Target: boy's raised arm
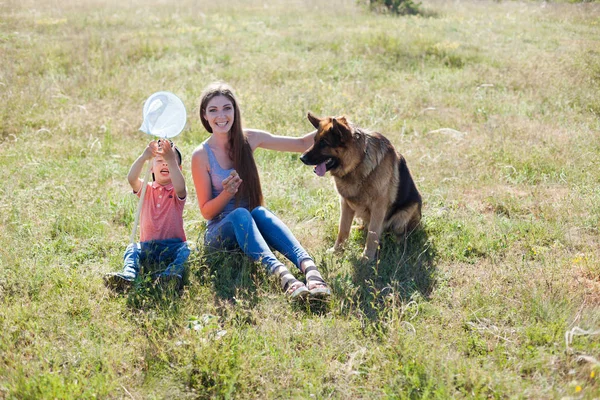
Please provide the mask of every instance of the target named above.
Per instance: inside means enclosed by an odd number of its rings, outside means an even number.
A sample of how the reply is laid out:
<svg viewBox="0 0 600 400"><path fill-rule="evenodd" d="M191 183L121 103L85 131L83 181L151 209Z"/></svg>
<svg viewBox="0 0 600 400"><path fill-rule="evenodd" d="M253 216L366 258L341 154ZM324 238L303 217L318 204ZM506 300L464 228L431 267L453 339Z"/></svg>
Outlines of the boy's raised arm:
<svg viewBox="0 0 600 400"><path fill-rule="evenodd" d="M129 183L135 193L139 192L142 182L139 178L141 174L145 161L150 160L154 157L157 151L158 146L156 141L151 141L148 145L144 151L134 162L131 166L127 178Z"/></svg>
<svg viewBox="0 0 600 400"><path fill-rule="evenodd" d="M161 141L162 153L163 157L168 165L171 181L178 197L182 199L186 198L187 194L186 186L184 178L177 158L177 154L174 148L169 140Z"/></svg>

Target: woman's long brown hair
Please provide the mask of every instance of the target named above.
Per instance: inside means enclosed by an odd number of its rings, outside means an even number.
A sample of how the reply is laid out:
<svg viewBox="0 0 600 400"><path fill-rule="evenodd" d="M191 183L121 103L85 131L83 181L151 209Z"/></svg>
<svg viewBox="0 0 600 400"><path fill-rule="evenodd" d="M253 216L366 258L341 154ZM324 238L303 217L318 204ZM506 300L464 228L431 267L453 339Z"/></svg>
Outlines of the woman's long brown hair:
<svg viewBox="0 0 600 400"><path fill-rule="evenodd" d="M214 82L206 87L202 93L199 113L202 124L208 132L212 133L212 129L204 116L207 105L211 99L217 96L225 96L231 101L234 108L234 121L229 133L229 146L228 155L233 162L234 168L238 173L243 182L240 186L236 196L236 205L240 205L240 200L247 199L249 203L249 209L251 210L258 206L263 205L263 198L260 180L257 168L250 145L242 128L241 113L233 89L227 84L223 82Z"/></svg>

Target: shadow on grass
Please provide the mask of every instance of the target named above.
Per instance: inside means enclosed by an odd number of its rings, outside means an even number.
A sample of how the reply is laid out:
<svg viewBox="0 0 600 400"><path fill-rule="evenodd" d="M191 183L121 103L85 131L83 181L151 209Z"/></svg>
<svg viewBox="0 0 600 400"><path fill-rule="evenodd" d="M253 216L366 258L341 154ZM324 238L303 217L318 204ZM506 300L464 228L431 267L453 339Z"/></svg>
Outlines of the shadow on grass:
<svg viewBox="0 0 600 400"><path fill-rule="evenodd" d="M351 312L358 308L364 316L373 321L380 319L382 314L386 312L391 298L394 303L407 303L416 298L427 299L433 290L436 279L436 269L434 265L436 254L433 244L429 241L426 229L421 227L401 240L397 240L394 235L387 233L382 239L382 245L376 262L365 262L359 259L358 254L348 258L348 262L353 266L350 274L337 276L332 281L333 288L340 301L345 302L342 307L343 312Z"/></svg>
<svg viewBox="0 0 600 400"><path fill-rule="evenodd" d="M201 283L212 285L218 299L230 302L234 300L237 302L242 300L252 307L260 301L259 288L265 291L273 291L279 295L286 296L274 281L270 278L262 265L249 259L241 250L219 251L209 251L205 249L205 253L201 256L202 262L198 263L197 276ZM290 301L291 307L296 310L311 313L321 314L327 311L329 302L321 299L304 299L296 301ZM298 280L305 282L305 277L294 268L292 272ZM281 259L282 255L277 256Z"/></svg>
<svg viewBox="0 0 600 400"><path fill-rule="evenodd" d="M257 285L266 280L267 278L262 266L246 257L241 250L213 250L203 249L199 256L199 260L195 274L202 284L212 284L216 295L221 299L228 301L243 295L243 299L252 303L256 302Z"/></svg>
<svg viewBox="0 0 600 400"><path fill-rule="evenodd" d="M177 310L177 304L180 300L183 288L189 280L189 268L187 268L183 278L183 282L180 287L177 281L163 282L161 283L157 281L158 275L166 269L167 265L151 265L144 266L143 271L133 284L131 288L127 293L127 304L129 308L136 310L163 309L166 310Z"/></svg>

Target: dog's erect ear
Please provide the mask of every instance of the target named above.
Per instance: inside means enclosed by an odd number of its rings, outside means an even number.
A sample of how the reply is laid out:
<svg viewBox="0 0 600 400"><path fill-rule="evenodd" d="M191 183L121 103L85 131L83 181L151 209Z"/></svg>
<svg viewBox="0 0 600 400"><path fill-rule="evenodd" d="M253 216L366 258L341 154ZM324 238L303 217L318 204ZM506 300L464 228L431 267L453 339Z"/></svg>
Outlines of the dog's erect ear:
<svg viewBox="0 0 600 400"><path fill-rule="evenodd" d="M336 117L335 119L337 122L338 123L343 125L346 126L346 129L350 130L349 128L349 124L345 116L341 115L343 116Z"/></svg>
<svg viewBox="0 0 600 400"><path fill-rule="evenodd" d="M319 118L315 116L309 111L307 117L308 119L315 128L318 129L320 125L320 120Z"/></svg>
<svg viewBox="0 0 600 400"><path fill-rule="evenodd" d="M345 142L352 135L351 130L345 117L341 116L342 117L337 117L332 119L332 129L339 137L342 142Z"/></svg>

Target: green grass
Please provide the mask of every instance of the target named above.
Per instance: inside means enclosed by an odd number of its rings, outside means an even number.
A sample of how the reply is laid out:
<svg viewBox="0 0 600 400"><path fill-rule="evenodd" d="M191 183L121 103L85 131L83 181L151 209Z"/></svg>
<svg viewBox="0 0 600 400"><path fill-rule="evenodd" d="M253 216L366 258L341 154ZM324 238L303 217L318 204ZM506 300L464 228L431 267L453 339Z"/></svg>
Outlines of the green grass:
<svg viewBox="0 0 600 400"><path fill-rule="evenodd" d="M351 0L292 2L282 0L214 2L104 1L28 1L0 3L0 97L0 164L5 175L0 193L0 399L101 398L400 398L577 398L592 399L600 396L600 337L591 334L575 336L567 348L565 333L576 327L591 331L600 329L600 145L600 6L596 3L483 2L423 2L423 16L396 17L375 14ZM355 124L385 133L406 158L424 199L423 228L400 244L386 238L378 263L365 266L358 261L365 237L354 231L344 255L329 255L337 231L338 201L331 180L318 178L292 154L256 151L267 205L285 221L315 259L334 292L330 303L311 307L290 305L264 270L237 254L205 255L202 246L204 223L197 205L189 168L191 152L207 135L197 118L200 89L215 79L225 79L237 89L245 125L295 137L312 129L305 116L309 110L319 115L346 114ZM126 183L127 170L150 138L138 131L144 99L159 89L179 94L188 108L189 126L175 141L184 152L184 172L190 194L184 213L186 232L194 249L183 293L161 292L142 280L128 295L115 296L103 287L101 275L120 268L137 204Z"/></svg>

